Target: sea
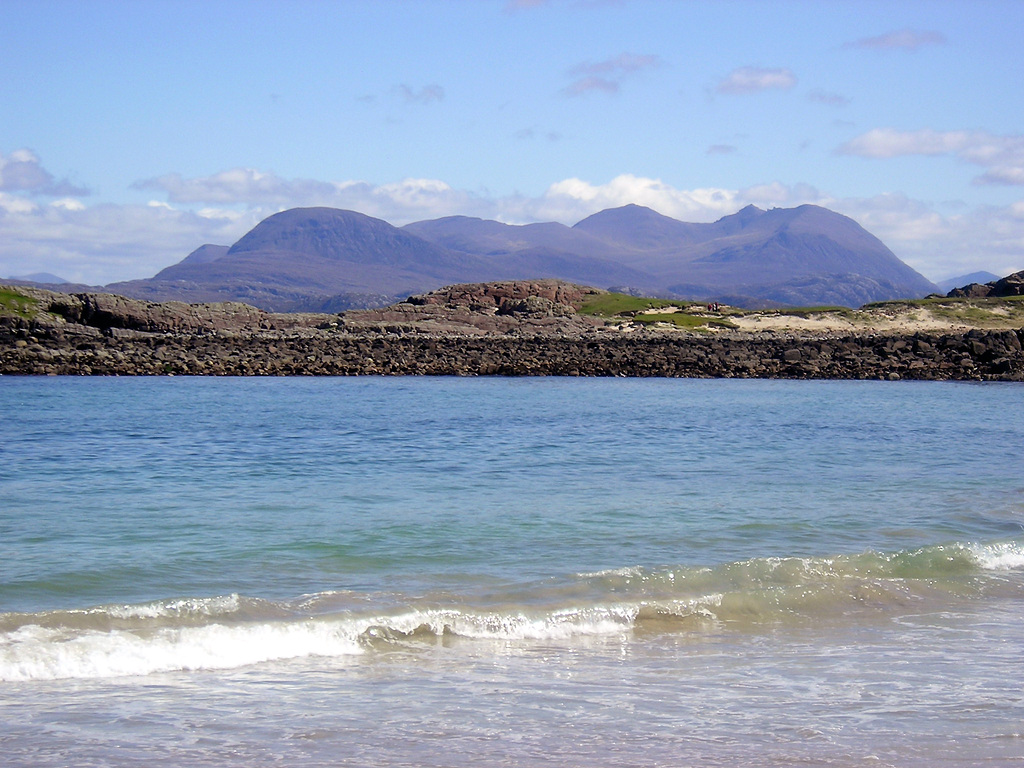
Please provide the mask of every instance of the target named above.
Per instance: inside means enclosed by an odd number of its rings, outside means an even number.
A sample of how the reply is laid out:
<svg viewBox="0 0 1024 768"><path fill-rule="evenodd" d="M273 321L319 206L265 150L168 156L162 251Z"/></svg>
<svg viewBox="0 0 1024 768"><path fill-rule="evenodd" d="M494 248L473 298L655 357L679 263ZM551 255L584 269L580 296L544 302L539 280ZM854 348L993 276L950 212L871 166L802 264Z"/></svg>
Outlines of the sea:
<svg viewBox="0 0 1024 768"><path fill-rule="evenodd" d="M188 378L0 377L0 764L7 766L434 766L441 767L1024 766L1024 385L931 382L522 378Z"/></svg>

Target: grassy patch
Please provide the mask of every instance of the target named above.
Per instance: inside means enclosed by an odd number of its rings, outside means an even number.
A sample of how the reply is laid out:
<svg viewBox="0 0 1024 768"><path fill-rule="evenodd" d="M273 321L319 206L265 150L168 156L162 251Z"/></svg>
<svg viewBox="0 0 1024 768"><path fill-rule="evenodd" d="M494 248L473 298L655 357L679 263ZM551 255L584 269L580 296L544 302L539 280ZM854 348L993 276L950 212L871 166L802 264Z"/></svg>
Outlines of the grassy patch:
<svg viewBox="0 0 1024 768"><path fill-rule="evenodd" d="M732 328L738 327L730 321L682 311L651 312L651 310L668 309L679 309L694 304L694 302L633 296L617 293L603 293L588 298L577 311L581 314L616 319L626 319L646 325L661 323L670 324L683 329L698 329L711 327Z"/></svg>
<svg viewBox="0 0 1024 768"><path fill-rule="evenodd" d="M1003 305L999 308L991 306L985 307L967 305L958 307L941 306L932 308L931 312L934 316L954 322L983 326L989 323L1002 323L1011 318L1017 317L1024 318L1024 305Z"/></svg>
<svg viewBox="0 0 1024 768"><path fill-rule="evenodd" d="M1024 296L1013 296L1009 297L957 298L940 297L911 300L899 300L866 304L863 310L883 313L887 315L907 313L917 310L926 312L936 319L952 323L983 328L997 328L1024 322Z"/></svg>
<svg viewBox="0 0 1024 768"><path fill-rule="evenodd" d="M671 324L683 329L694 329L711 326L734 329L738 327L730 321L721 319L704 317L683 312L675 312L673 313L658 313L638 315L631 319L635 322L645 324L664 323Z"/></svg>
<svg viewBox="0 0 1024 768"><path fill-rule="evenodd" d="M924 298L922 299L903 299L878 302L873 302L865 305L860 309L867 310L904 309L918 307L929 308L946 304L965 303L969 301L968 299L954 298Z"/></svg>
<svg viewBox="0 0 1024 768"><path fill-rule="evenodd" d="M1024 302L1024 296L1008 296L1006 297L989 297L977 298L955 297L939 297L916 299L902 299L871 303L866 305L861 309L877 309L919 307L929 308L940 307L957 307L972 306L992 308L1002 306L1014 307Z"/></svg>
<svg viewBox="0 0 1024 768"><path fill-rule="evenodd" d="M679 306L681 302L665 299L661 299L638 297L617 293L602 293L590 297L585 300L578 310L580 314L604 317L624 316L628 313L640 312L648 310Z"/></svg>
<svg viewBox="0 0 1024 768"><path fill-rule="evenodd" d="M854 312L851 308L840 306L816 306L812 307L801 307L772 310L777 314L785 316L790 316L806 318L815 315L827 314L848 317L852 316Z"/></svg>
<svg viewBox="0 0 1024 768"><path fill-rule="evenodd" d="M0 288L0 313L10 315L15 315L26 319L35 316L39 310L39 301L10 288Z"/></svg>

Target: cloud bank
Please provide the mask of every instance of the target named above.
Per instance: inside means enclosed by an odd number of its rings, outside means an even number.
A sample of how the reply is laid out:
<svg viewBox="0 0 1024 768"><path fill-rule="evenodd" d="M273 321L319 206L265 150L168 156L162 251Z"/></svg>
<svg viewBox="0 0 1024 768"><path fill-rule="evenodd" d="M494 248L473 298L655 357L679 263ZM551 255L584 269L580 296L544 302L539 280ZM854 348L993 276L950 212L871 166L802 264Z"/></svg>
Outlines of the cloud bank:
<svg viewBox="0 0 1024 768"><path fill-rule="evenodd" d="M70 184L66 179L58 181L40 165L39 159L30 149L19 149L6 156L0 153L0 193L9 192L27 192L34 195L55 196L87 196L90 190Z"/></svg>
<svg viewBox="0 0 1024 768"><path fill-rule="evenodd" d="M662 60L657 55L638 55L624 52L614 57L598 62L585 62L577 65L569 71L569 75L574 78L573 82L561 91L563 95L569 97L581 96L587 93L595 91L613 94L618 92L624 79L629 76L642 70L661 66Z"/></svg>
<svg viewBox="0 0 1024 768"><path fill-rule="evenodd" d="M947 41L945 36L935 31L903 29L873 37L863 38L848 44L847 47L881 50L901 50L913 52L924 46L931 45L944 45Z"/></svg>
<svg viewBox="0 0 1024 768"><path fill-rule="evenodd" d="M38 166L35 176L16 168L0 193L0 276L49 271L71 281L95 285L151 276L206 243L230 245L265 217L287 208L321 205L356 210L398 225L450 215L468 215L516 224L553 220L571 225L600 210L636 203L684 221L714 221L751 203L765 209L816 203L851 217L887 244L900 258L933 280L986 268L1002 275L1024 268L1024 202L944 213L927 204L898 194L846 199L804 184L765 183L743 188L677 188L658 179L624 173L601 184L574 177L555 182L539 195L492 196L460 190L436 179L409 179L383 184L355 181L328 182L310 179L290 179L249 168L230 169L205 177L185 178L176 173L137 182L136 187L164 198L145 205L87 204L73 195L48 201L35 199L36 190L48 188L52 177L33 155L11 153L5 164L25 162ZM872 131L848 143L844 151L880 158L910 153L955 155L993 162L986 173L1007 169L991 158L1015 157L1020 145L1014 138L977 134Z"/></svg>
<svg viewBox="0 0 1024 768"><path fill-rule="evenodd" d="M428 104L435 102L443 101L445 96L444 90L439 84L433 84L427 85L417 90L403 83L397 87L399 93L404 101L408 104L416 103L421 104Z"/></svg>
<svg viewBox="0 0 1024 768"><path fill-rule="evenodd" d="M1024 135L996 135L982 131L936 131L929 129L902 131L889 128L879 128L867 132L842 145L837 151L844 154L876 159L884 159L912 155L929 156L952 155L964 161L984 168L985 172L974 179L977 184L1024 185Z"/></svg>
<svg viewBox="0 0 1024 768"><path fill-rule="evenodd" d="M716 86L716 92L723 94L738 95L750 94L773 89L789 90L797 84L797 78L791 70L784 68L765 68L748 66L735 69Z"/></svg>

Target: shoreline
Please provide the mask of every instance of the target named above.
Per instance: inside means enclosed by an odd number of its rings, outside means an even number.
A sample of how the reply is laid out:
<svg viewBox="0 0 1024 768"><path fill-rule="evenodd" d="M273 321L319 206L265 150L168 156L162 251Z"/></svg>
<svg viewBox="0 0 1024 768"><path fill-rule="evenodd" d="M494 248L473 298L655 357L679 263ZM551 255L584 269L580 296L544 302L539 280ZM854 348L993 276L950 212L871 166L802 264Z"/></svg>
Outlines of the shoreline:
<svg viewBox="0 0 1024 768"><path fill-rule="evenodd" d="M284 376L288 375L613 376L703 378L742 378L1024 381L1023 331L971 331L961 334L849 335L802 338L791 334L707 336L676 333L607 334L588 336L463 337L268 331L242 334L63 333L57 336L26 328L24 336L9 340L9 334L0 332L0 375L159 375Z"/></svg>
<svg viewBox="0 0 1024 768"><path fill-rule="evenodd" d="M502 288L528 294L527 298L502 299L493 285L482 286L462 303L451 300L452 291L412 298L390 308L343 313L287 315L266 313L243 304L188 305L176 303L156 304L101 294L60 294L37 290L20 292L27 300L22 310L0 313L0 375L266 375L628 376L635 377L1024 381L1024 328L956 328L929 330L851 329L798 317L799 327L785 327L778 312L734 314L731 328L693 330L634 322L616 322L575 312L579 298L564 285L541 281ZM763 318L763 330L746 330Z"/></svg>

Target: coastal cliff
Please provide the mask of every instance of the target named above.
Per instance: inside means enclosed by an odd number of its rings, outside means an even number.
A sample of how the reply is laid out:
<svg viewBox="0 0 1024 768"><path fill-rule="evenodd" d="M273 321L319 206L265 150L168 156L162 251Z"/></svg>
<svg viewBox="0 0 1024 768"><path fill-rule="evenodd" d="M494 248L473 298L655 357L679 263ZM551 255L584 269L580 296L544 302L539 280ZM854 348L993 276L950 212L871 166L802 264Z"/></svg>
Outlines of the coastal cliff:
<svg viewBox="0 0 1024 768"><path fill-rule="evenodd" d="M1 287L4 304L0 317L0 373L38 375L513 375L972 380L1024 381L1024 323L965 323L921 324L924 308L906 314L917 322L895 323L892 306L877 308L869 322L847 310L833 310L836 321L816 320L812 310L797 314L733 312L721 307L655 308L605 316L587 309L608 293L556 281L513 281L456 286L415 297L387 308L332 314L273 314L242 304L152 303L103 294L60 294L20 287ZM1007 317L1006 312L992 310L992 317Z"/></svg>

